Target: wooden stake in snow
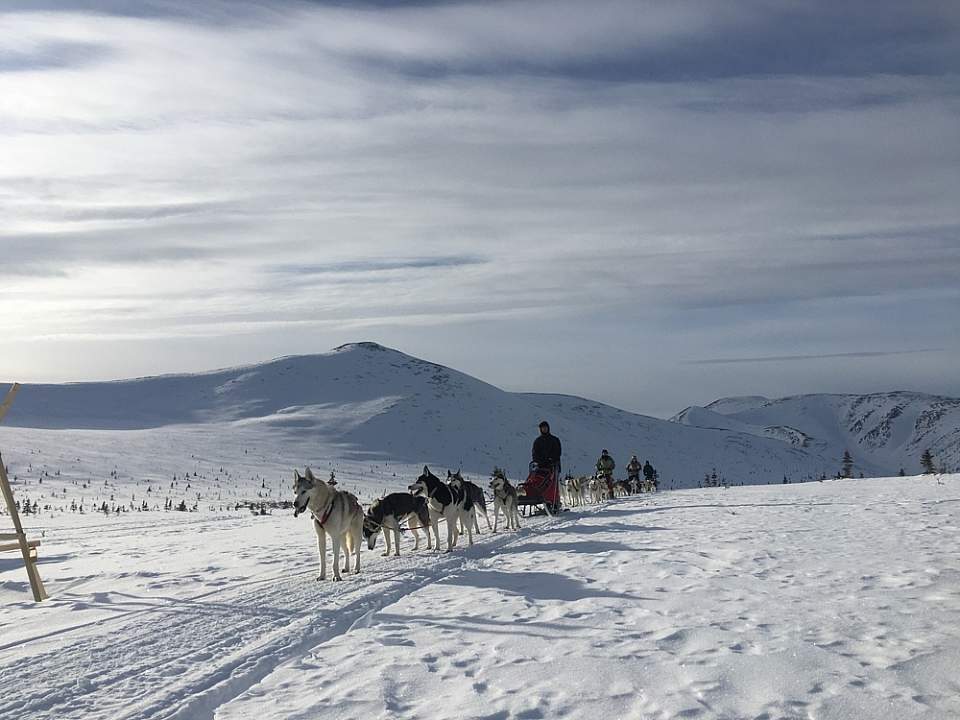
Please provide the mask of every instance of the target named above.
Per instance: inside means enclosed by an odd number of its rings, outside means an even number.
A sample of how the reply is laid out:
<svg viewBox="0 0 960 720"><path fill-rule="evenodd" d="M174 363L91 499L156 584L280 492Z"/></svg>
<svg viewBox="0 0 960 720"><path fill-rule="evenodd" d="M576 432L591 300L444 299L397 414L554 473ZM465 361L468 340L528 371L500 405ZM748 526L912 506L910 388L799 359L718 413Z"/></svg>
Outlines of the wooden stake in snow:
<svg viewBox="0 0 960 720"><path fill-rule="evenodd" d="M13 520L15 533L0 533L0 552L19 549L22 555L35 601L40 602L48 597L46 593L36 566L37 560L37 547L41 542L34 540L28 542L21 523L2 457L0 454L0 487L9 512ZM7 413L19 389L19 385L14 383L0 407L0 423ZM15 539L17 542L2 542Z"/></svg>

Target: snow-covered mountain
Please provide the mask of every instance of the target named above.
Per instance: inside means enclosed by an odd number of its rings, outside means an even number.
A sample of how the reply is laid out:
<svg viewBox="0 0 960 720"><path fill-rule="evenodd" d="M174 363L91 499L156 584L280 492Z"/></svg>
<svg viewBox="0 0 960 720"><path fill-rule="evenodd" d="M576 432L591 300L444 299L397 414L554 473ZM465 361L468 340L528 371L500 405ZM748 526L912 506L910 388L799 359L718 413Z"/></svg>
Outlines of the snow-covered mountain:
<svg viewBox="0 0 960 720"><path fill-rule="evenodd" d="M312 455L297 448L336 447L342 458L373 461L384 460L411 463L431 462L484 475L499 464L516 475L524 472L538 421L547 418L564 445L565 469L577 473L589 473L601 448L608 448L622 469L632 452L656 465L667 487L693 486L714 467L731 482L765 482L785 474L797 478L835 472L838 458L773 437L764 437L733 426L717 430L679 424L626 411L574 396L507 392L465 374L370 342L345 345L325 354L287 357L260 364L197 374L172 375L111 382L24 386L5 424L22 428L68 429L111 433L136 431L139 438L158 428L196 429L195 434L225 433L224 447L237 445L227 440L227 433L258 433L290 448L291 460ZM203 453L216 443L206 440Z"/></svg>
<svg viewBox="0 0 960 720"><path fill-rule="evenodd" d="M766 438L774 438L826 457L839 458L848 449L854 461L854 472L869 475L896 473L900 467L911 473L920 471L920 457L926 449L930 450L938 466L952 469L960 466L960 399L899 391L861 395L813 394L774 399L753 396L720 399L704 407L689 407L671 420L690 427L724 429Z"/></svg>

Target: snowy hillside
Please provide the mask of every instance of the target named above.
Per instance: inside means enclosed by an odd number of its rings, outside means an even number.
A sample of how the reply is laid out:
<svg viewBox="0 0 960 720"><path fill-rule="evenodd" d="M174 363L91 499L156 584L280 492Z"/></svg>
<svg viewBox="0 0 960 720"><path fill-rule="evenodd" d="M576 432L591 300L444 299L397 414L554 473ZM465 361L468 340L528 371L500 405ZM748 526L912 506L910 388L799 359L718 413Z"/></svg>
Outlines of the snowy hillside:
<svg viewBox="0 0 960 720"><path fill-rule="evenodd" d="M960 400L911 392L893 392L862 395L802 395L773 400L760 397L724 398L703 407L688 408L673 418L675 422L694 427L730 429L760 437L780 439L786 443L815 452L822 456L838 458L848 449L854 460L854 471L868 475L893 474L903 467L908 473L920 471L920 456L929 448L939 466L949 469L960 467Z"/></svg>
<svg viewBox="0 0 960 720"><path fill-rule="evenodd" d="M361 575L347 575L343 583L317 583L315 542L308 519L284 512L257 518L248 514L141 513L107 521L94 515L32 516L26 519L30 536L43 537L40 569L52 598L41 604L30 602L22 566L11 554L0 557L0 718L22 720L262 720L380 718L817 718L821 720L946 720L960 717L960 591L960 476L918 477L691 490L628 498L523 523L521 531L492 535L485 529L476 546L448 554L414 553L408 536L399 559L363 550Z"/></svg>
<svg viewBox="0 0 960 720"><path fill-rule="evenodd" d="M222 483L229 472L231 492L242 482L262 491L262 478L286 478L291 467L310 462L322 468L366 464L378 484L394 475L375 468L387 462L415 466L426 462L486 476L496 464L515 477L525 472L538 421L546 417L564 444L565 470L588 475L600 450L608 447L622 469L633 452L657 466L666 487L692 487L715 467L731 483L769 482L771 477L803 478L835 473L839 457L732 427L720 430L692 427L632 413L573 396L506 392L460 372L371 343L344 345L326 354L281 358L267 363L199 374L166 376L111 382L24 386L0 434L0 448L22 466L31 462L30 453L40 453L51 472L72 470L74 478L95 470L84 466L85 458L107 445L120 459L119 475L172 482L186 470ZM203 494L198 500L224 500L223 491L214 496ZM139 461L145 451L154 463Z"/></svg>

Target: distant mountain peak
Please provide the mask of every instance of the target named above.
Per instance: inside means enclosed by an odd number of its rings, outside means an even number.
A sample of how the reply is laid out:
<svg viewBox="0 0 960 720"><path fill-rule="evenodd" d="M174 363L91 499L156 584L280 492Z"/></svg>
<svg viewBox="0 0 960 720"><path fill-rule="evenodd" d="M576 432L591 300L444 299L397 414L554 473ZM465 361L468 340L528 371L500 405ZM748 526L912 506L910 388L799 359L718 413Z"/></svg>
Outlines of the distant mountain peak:
<svg viewBox="0 0 960 720"><path fill-rule="evenodd" d="M392 349L371 341L361 341L359 342L349 343L341 345L333 349L332 352L339 353L360 350L369 351L388 352L386 351L399 352Z"/></svg>

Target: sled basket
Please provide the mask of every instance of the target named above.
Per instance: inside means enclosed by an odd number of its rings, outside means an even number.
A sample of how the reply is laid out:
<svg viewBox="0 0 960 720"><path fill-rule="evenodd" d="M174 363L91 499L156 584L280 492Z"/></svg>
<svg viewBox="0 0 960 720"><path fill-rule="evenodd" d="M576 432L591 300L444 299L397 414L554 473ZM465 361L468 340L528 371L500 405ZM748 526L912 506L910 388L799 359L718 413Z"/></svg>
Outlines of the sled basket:
<svg viewBox="0 0 960 720"><path fill-rule="evenodd" d="M531 462L530 471L526 481L519 484L518 505L523 506L545 505L550 511L554 512L559 509L560 503L559 480L559 471L557 467L541 468Z"/></svg>

